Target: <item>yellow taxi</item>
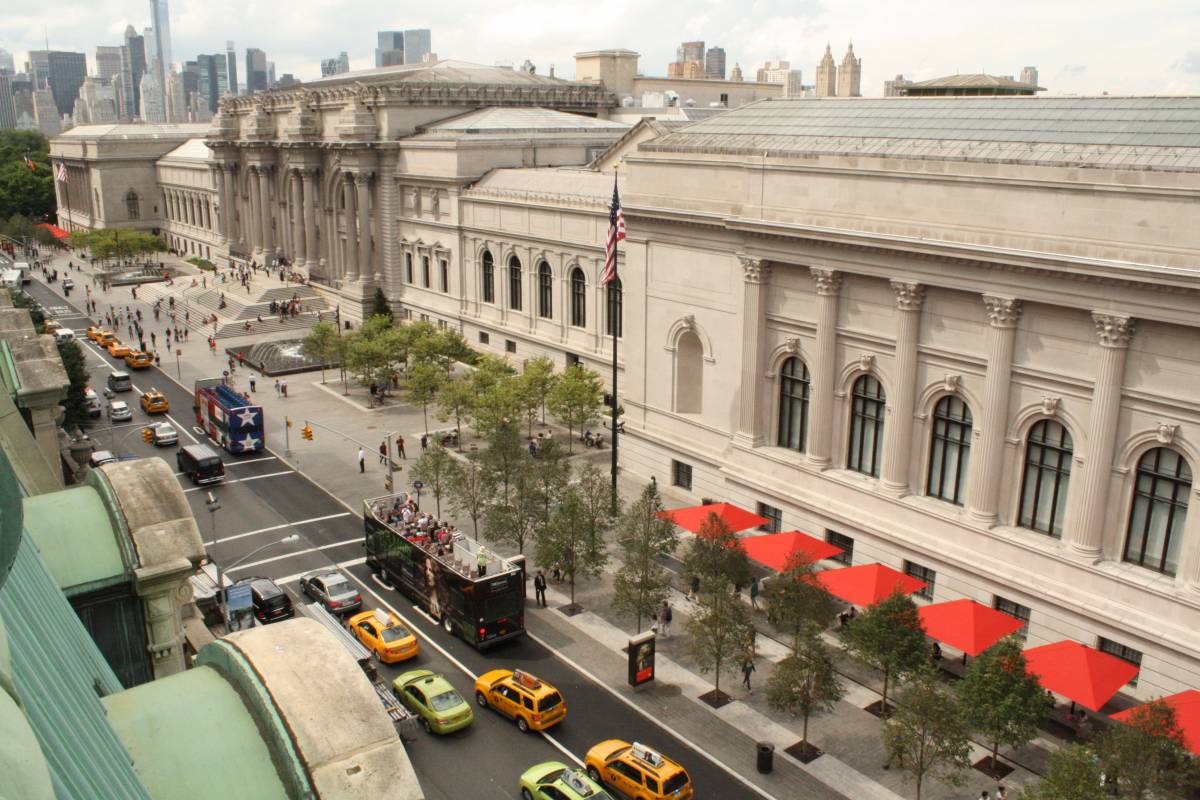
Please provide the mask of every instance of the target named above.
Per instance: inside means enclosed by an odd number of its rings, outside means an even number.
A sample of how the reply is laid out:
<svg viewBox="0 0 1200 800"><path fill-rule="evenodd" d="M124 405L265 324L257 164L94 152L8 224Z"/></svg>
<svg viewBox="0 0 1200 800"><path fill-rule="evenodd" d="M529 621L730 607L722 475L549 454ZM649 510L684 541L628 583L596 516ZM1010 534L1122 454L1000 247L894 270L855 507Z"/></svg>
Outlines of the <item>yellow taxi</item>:
<svg viewBox="0 0 1200 800"><path fill-rule="evenodd" d="M419 654L419 643L415 636L403 626L397 617L380 609L356 614L349 619L347 625L357 639L377 656L382 663L394 663L410 659Z"/></svg>
<svg viewBox="0 0 1200 800"><path fill-rule="evenodd" d="M150 353L142 351L131 351L125 358L126 365L132 369L145 369L153 366L154 361L153 357Z"/></svg>
<svg viewBox="0 0 1200 800"><path fill-rule="evenodd" d="M567 710L564 699L555 687L521 670L496 669L481 675L475 683L475 693L477 704L481 707L491 707L515 721L518 729L525 733L531 730L542 731L565 719Z"/></svg>
<svg viewBox="0 0 1200 800"><path fill-rule="evenodd" d="M97 344L104 348L106 348L113 342L117 340L116 334L110 330L101 330L96 336L94 340Z"/></svg>
<svg viewBox="0 0 1200 800"><path fill-rule="evenodd" d="M142 409L148 414L161 413L167 413L169 410L169 403L163 394L157 390L152 388L144 393L141 397L140 401Z"/></svg>
<svg viewBox="0 0 1200 800"><path fill-rule="evenodd" d="M92 341L98 341L100 335L107 330L99 326L92 325L87 328L86 331L87 338Z"/></svg>
<svg viewBox="0 0 1200 800"><path fill-rule="evenodd" d="M125 344L115 338L106 346L111 357L123 359L131 353L132 349L129 345Z"/></svg>
<svg viewBox="0 0 1200 800"><path fill-rule="evenodd" d="M692 800L693 787L688 774L682 766L644 745L611 738L590 748L585 759L588 774L595 782L604 782L633 800Z"/></svg>

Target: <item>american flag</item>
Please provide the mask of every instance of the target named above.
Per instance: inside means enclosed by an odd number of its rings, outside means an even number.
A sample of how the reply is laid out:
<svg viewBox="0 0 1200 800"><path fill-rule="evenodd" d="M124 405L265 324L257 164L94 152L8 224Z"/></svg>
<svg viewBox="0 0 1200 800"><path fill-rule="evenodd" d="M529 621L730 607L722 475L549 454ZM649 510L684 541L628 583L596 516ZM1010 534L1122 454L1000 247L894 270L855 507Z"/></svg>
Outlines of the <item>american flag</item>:
<svg viewBox="0 0 1200 800"><path fill-rule="evenodd" d="M624 217L620 205L616 175L614 175L614 188L610 212L609 224L606 245L606 261L601 283L606 285L617 279L617 242L626 238Z"/></svg>
<svg viewBox="0 0 1200 800"><path fill-rule="evenodd" d="M60 162L55 167L55 177L57 181L66 183L68 179L67 171L64 164Z"/></svg>

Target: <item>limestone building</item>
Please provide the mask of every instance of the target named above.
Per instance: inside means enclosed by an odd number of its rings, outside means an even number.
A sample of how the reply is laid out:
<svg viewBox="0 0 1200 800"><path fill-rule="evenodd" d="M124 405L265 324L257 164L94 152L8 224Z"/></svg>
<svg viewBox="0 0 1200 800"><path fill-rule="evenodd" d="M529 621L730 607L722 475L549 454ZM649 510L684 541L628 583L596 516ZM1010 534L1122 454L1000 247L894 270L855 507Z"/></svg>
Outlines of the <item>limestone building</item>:
<svg viewBox="0 0 1200 800"><path fill-rule="evenodd" d="M827 44L826 50L816 69L815 90L817 97L836 97L838 88L837 67L832 57L830 45Z"/></svg>
<svg viewBox="0 0 1200 800"><path fill-rule="evenodd" d="M852 43L850 43L837 74L837 95L841 97L861 97L861 81L862 59L855 56Z"/></svg>

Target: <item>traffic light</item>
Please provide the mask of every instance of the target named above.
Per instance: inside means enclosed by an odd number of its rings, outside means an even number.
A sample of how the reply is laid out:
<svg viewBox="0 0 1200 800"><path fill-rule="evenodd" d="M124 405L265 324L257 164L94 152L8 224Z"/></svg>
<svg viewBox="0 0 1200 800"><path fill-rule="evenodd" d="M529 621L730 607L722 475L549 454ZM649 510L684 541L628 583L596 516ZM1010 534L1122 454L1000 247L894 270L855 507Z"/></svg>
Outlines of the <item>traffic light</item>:
<svg viewBox="0 0 1200 800"><path fill-rule="evenodd" d="M312 427L306 424L301 430L302 436L305 440L310 441L314 440Z"/></svg>
<svg viewBox="0 0 1200 800"><path fill-rule="evenodd" d="M149 428L143 428L141 434L144 441L148 443L152 442L154 436L153 431Z"/></svg>

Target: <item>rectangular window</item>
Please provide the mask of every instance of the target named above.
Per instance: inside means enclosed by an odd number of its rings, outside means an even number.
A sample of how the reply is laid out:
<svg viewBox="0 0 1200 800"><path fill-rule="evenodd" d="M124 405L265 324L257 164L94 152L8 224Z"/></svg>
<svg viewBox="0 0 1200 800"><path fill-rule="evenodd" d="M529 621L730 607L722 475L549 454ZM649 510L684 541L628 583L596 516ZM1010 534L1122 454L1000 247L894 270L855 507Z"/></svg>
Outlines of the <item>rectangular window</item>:
<svg viewBox="0 0 1200 800"><path fill-rule="evenodd" d="M581 362L580 357L576 354L570 352L566 352L565 357L566 365L568 368L572 366L579 365Z"/></svg>
<svg viewBox="0 0 1200 800"><path fill-rule="evenodd" d="M447 325L446 321L442 319L440 319L436 322L438 322L438 328L443 330L446 329Z"/></svg>
<svg viewBox="0 0 1200 800"><path fill-rule="evenodd" d="M782 529L782 510L762 502L758 502L757 507L757 513L768 520L765 524L759 527L759 530L772 533L779 533Z"/></svg>
<svg viewBox="0 0 1200 800"><path fill-rule="evenodd" d="M422 256L422 283L423 287L428 288L431 286L430 271L430 260L428 256Z"/></svg>
<svg viewBox="0 0 1200 800"><path fill-rule="evenodd" d="M449 293L449 272L448 261L444 259L439 261L440 267L440 290L444 293Z"/></svg>
<svg viewBox="0 0 1200 800"><path fill-rule="evenodd" d="M405 253L405 266L406 282L412 284L414 279L413 270L413 257L411 253Z"/></svg>
<svg viewBox="0 0 1200 800"><path fill-rule="evenodd" d="M429 322L430 318L428 314L421 314L421 321L424 322Z"/></svg>
<svg viewBox="0 0 1200 800"><path fill-rule="evenodd" d="M1112 655L1141 669L1143 654L1139 651L1103 637L1099 637L1097 650ZM1136 686L1139 678L1135 676L1127 685Z"/></svg>
<svg viewBox="0 0 1200 800"><path fill-rule="evenodd" d="M1028 634L1029 623L1031 618L1031 610L1027 607L1006 598L997 595L994 600L994 608L999 611L1022 621L1023 625L1015 634L1020 640L1024 641Z"/></svg>
<svg viewBox="0 0 1200 800"><path fill-rule="evenodd" d="M490 343L490 335L486 332L480 331L478 335L479 342L485 345Z"/></svg>
<svg viewBox="0 0 1200 800"><path fill-rule="evenodd" d="M848 566L852 565L853 561L854 540L852 537L830 530L826 532L826 542L835 546L842 548L843 552L834 556L829 559Z"/></svg>
<svg viewBox="0 0 1200 800"><path fill-rule="evenodd" d="M672 460L672 485L680 487L690 491L692 487L692 469L691 465L676 460Z"/></svg>
<svg viewBox="0 0 1200 800"><path fill-rule="evenodd" d="M936 579L936 572L933 570L913 562L905 561L904 566L905 574L909 576L925 582L926 586L915 594L924 599L932 601L934 596L934 591Z"/></svg>
<svg viewBox="0 0 1200 800"><path fill-rule="evenodd" d="M506 352L515 354L517 351L517 345L515 341L511 340L505 340L505 348Z"/></svg>

